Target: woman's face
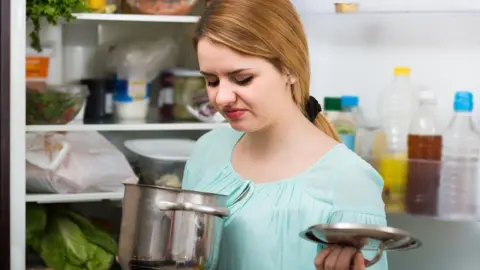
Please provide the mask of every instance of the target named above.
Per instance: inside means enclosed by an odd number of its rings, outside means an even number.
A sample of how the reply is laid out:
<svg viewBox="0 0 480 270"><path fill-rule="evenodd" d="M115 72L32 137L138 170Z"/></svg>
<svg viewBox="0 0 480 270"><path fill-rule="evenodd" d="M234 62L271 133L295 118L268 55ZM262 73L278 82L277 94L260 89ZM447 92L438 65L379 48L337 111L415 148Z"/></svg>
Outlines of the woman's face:
<svg viewBox="0 0 480 270"><path fill-rule="evenodd" d="M281 72L265 59L240 54L223 45L212 43L208 38L204 38L199 41L197 49L200 69L206 80L208 97L213 106L226 118L234 129L247 132L254 132L265 128L275 123L285 112L284 108L292 107L293 99L291 94L290 85L287 85L287 76Z"/></svg>

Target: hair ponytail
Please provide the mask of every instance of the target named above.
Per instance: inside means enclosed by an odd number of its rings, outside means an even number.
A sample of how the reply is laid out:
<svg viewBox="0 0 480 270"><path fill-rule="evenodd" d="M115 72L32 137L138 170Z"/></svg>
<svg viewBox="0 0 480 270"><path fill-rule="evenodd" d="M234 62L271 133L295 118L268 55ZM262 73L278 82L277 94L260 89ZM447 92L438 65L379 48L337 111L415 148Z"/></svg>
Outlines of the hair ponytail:
<svg viewBox="0 0 480 270"><path fill-rule="evenodd" d="M312 123L318 128L325 133L325 134L339 142L341 142L340 138L334 127L322 113L318 113L318 114Z"/></svg>

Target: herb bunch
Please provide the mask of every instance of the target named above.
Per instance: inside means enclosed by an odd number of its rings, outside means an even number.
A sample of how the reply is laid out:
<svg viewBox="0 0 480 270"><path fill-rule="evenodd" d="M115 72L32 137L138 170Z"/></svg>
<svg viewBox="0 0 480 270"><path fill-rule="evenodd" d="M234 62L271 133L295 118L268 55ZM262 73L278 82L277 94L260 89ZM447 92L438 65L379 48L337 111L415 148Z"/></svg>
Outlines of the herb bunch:
<svg viewBox="0 0 480 270"><path fill-rule="evenodd" d="M88 10L85 0L26 0L26 14L27 20L31 20L34 29L29 34L31 41L31 47L40 52L42 50L39 36L41 27L41 22L42 18L45 18L47 22L53 25L57 25L58 20L62 18L68 21L74 18L73 13L78 12L83 12Z"/></svg>

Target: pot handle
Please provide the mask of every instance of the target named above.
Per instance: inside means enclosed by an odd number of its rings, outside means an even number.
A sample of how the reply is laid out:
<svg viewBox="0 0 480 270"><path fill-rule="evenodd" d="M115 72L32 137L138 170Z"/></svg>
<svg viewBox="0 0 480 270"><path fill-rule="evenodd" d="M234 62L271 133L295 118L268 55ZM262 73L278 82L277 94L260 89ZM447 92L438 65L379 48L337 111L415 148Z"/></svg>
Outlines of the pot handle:
<svg viewBox="0 0 480 270"><path fill-rule="evenodd" d="M196 204L191 203L187 202L181 203L176 203L165 201L157 201L157 207L161 210L166 211L170 210L185 211L193 211L211 215L217 216L222 218L229 215L229 211L227 208L223 207L215 207Z"/></svg>

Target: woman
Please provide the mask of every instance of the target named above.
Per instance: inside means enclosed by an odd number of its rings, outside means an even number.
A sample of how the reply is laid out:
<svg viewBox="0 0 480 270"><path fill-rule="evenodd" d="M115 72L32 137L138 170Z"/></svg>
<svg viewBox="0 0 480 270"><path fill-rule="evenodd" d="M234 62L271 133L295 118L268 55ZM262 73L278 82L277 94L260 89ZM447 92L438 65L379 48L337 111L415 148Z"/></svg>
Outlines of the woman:
<svg viewBox="0 0 480 270"><path fill-rule="evenodd" d="M326 119L320 113L321 109L316 100L309 96L310 72L307 43L299 17L289 0L218 0L211 3L200 20L195 33L194 41L198 56L200 69L206 80L209 100L228 120L232 128L219 128L208 133L199 139L195 150L185 169L183 188L193 190L225 194L229 196L230 215L226 221L220 249L219 270L330 270L365 269L362 253L352 248L334 246L320 247L299 237L299 232L314 224L340 222L386 224L384 206L381 196L383 181L373 168L339 142L338 137ZM376 270L387 270L387 263L385 258L369 269ZM372 253L364 252L366 258L374 257Z"/></svg>

